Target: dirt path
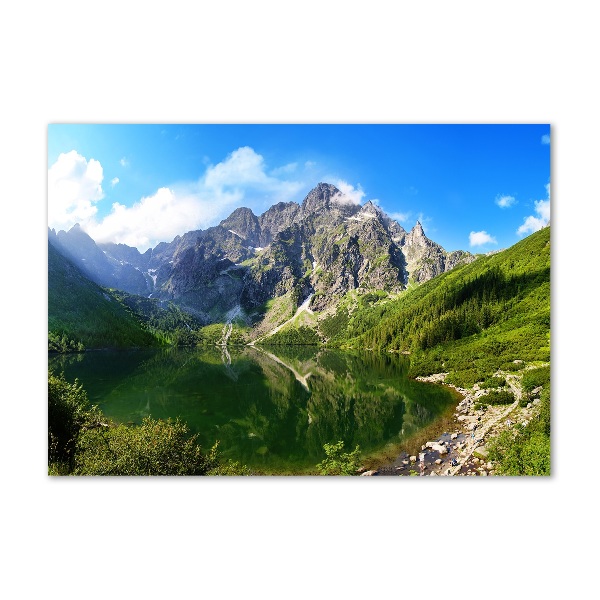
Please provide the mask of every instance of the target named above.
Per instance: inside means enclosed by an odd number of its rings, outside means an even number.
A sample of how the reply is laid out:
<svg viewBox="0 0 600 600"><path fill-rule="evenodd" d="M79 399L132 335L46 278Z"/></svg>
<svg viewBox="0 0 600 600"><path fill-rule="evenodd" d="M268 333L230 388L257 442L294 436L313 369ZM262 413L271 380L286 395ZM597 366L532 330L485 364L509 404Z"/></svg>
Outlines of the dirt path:
<svg viewBox="0 0 600 600"><path fill-rule="evenodd" d="M474 452L491 429L504 419L518 407L522 395L521 386L515 383L516 378L512 376L510 381L507 376L507 382L515 396L516 400L509 407L502 411L497 415L487 421L482 427L478 429L476 439L470 438L466 445L464 454L461 453L457 458L458 464L450 469L448 475L452 476L459 472L464 465L469 461Z"/></svg>

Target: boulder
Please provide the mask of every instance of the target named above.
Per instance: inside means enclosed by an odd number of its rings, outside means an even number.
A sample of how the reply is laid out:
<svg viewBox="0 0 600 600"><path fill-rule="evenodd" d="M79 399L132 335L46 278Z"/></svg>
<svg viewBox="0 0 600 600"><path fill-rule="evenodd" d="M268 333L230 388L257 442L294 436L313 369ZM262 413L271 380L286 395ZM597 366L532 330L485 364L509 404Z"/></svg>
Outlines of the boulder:
<svg viewBox="0 0 600 600"><path fill-rule="evenodd" d="M473 451L473 455L476 459L480 459L483 461L487 460L488 455L489 453L485 446L479 446Z"/></svg>
<svg viewBox="0 0 600 600"><path fill-rule="evenodd" d="M442 463L442 460L438 458L438 459L435 460L435 464L439 465L440 464Z"/></svg>
<svg viewBox="0 0 600 600"><path fill-rule="evenodd" d="M435 444L430 448L435 451L436 451L441 455L447 454L448 452L447 448L444 446L440 444Z"/></svg>
<svg viewBox="0 0 600 600"><path fill-rule="evenodd" d="M372 476L376 474L377 474L378 471L374 470L369 470L362 473L361 476Z"/></svg>
<svg viewBox="0 0 600 600"><path fill-rule="evenodd" d="M452 435L451 433L451 440L453 440L457 438L458 436L458 434L457 433L453 433Z"/></svg>
<svg viewBox="0 0 600 600"><path fill-rule="evenodd" d="M416 462L417 458L416 456L410 456L410 461L412 462Z"/></svg>

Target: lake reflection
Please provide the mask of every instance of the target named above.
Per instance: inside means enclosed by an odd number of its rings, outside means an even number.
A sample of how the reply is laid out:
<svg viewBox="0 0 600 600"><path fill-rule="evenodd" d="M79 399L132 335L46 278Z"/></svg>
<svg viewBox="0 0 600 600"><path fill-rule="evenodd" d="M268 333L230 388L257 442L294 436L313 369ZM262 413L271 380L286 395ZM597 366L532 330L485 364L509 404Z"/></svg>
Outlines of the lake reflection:
<svg viewBox="0 0 600 600"><path fill-rule="evenodd" d="M343 440L349 451L359 444L364 454L377 452L389 444L399 443L440 416L455 401L448 389L407 379L408 357L389 354L344 352L306 347L279 347L275 348L230 347L226 348L120 351L95 351L77 355L51 356L48 365L56 372L64 371L67 380L79 379L92 404L97 404L106 415L119 422L140 423L145 415L155 418L180 417L196 433L202 446L207 449L219 440L221 454L265 472L300 472L313 467L324 458L323 444Z"/></svg>

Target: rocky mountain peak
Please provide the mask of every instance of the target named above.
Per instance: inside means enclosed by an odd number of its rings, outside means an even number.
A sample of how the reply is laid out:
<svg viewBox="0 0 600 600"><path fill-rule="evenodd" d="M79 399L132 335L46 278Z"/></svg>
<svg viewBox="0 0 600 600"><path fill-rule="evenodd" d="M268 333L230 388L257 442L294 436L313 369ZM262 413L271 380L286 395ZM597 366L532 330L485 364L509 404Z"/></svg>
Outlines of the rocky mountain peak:
<svg viewBox="0 0 600 600"><path fill-rule="evenodd" d="M304 213L318 212L322 210L330 207L331 199L341 195L340 190L331 184L320 182L316 187L312 189L302 202L302 206Z"/></svg>
<svg viewBox="0 0 600 600"><path fill-rule="evenodd" d="M232 233L248 241L251 245L255 246L259 244L260 230L259 221L250 208L243 207L239 207L226 219L220 222L220 226Z"/></svg>
<svg viewBox="0 0 600 600"><path fill-rule="evenodd" d="M381 216L384 214L379 207L375 205L370 199L369 201L362 206L358 214L367 217L374 217Z"/></svg>
<svg viewBox="0 0 600 600"><path fill-rule="evenodd" d="M418 220L415 225L412 229L406 236L404 242L405 246L412 246L427 247L433 244L435 245L425 234L421 224Z"/></svg>

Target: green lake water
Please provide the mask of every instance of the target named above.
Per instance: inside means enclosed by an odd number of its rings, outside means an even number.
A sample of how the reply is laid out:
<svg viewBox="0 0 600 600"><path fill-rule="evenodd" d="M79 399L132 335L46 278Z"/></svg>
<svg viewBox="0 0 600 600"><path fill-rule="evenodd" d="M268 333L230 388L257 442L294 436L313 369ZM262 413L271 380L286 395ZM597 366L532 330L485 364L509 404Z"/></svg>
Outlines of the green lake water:
<svg viewBox="0 0 600 600"><path fill-rule="evenodd" d="M202 447L208 449L218 440L221 454L265 473L298 473L311 469L324 458L323 444L342 440L350 451L358 444L364 454L373 454L401 443L441 416L457 400L447 388L408 379L409 359L405 356L364 352L351 353L306 347L283 347L264 349L249 347L120 351L95 351L79 354L49 356L49 368L63 373L70 382L77 378L87 392L89 400L115 421L139 424L146 415L155 418L180 417L198 437Z"/></svg>

